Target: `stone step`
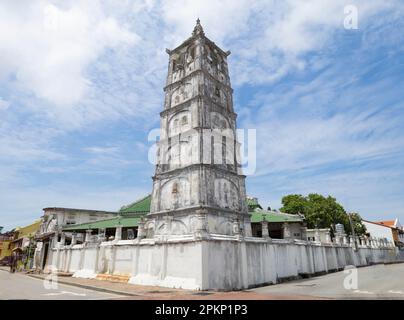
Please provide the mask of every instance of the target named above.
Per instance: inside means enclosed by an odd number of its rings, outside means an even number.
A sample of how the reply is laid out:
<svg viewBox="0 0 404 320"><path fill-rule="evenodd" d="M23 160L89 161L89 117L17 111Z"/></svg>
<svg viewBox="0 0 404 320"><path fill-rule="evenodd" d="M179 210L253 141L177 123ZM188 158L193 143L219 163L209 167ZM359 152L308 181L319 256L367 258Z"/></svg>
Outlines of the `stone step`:
<svg viewBox="0 0 404 320"><path fill-rule="evenodd" d="M123 275L105 274L98 274L96 278L98 280L108 281L119 282L127 283L129 281L130 277L130 275Z"/></svg>

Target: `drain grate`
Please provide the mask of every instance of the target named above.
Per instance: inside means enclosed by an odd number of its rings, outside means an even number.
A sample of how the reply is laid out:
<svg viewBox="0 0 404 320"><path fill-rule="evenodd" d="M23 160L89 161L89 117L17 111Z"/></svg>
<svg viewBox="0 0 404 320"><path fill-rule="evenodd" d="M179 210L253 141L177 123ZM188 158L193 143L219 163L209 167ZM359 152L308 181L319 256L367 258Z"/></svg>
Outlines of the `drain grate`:
<svg viewBox="0 0 404 320"><path fill-rule="evenodd" d="M307 287L312 287L317 285L315 284L297 284L294 286Z"/></svg>
<svg viewBox="0 0 404 320"><path fill-rule="evenodd" d="M205 296L210 295L213 293L205 292L197 292L199 293L194 293L191 295L200 296Z"/></svg>

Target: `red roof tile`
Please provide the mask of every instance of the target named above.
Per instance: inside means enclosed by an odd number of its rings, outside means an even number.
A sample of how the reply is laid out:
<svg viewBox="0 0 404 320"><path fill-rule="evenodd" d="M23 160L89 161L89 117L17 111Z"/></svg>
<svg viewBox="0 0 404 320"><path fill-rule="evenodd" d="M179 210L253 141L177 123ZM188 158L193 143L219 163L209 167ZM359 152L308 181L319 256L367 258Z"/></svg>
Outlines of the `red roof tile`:
<svg viewBox="0 0 404 320"><path fill-rule="evenodd" d="M385 221L376 221L375 223L391 227L394 227L395 225L395 220L387 220Z"/></svg>

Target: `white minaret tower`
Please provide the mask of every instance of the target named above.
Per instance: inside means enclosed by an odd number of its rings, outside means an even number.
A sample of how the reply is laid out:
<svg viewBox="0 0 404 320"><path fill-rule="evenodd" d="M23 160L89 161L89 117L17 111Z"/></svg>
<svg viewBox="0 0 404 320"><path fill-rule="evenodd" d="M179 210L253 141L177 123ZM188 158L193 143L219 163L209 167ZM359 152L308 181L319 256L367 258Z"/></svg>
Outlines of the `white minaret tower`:
<svg viewBox="0 0 404 320"><path fill-rule="evenodd" d="M191 37L173 50L166 50L170 57L166 84L164 109L161 113L161 135L158 144L156 172L153 178L153 187L151 209L145 224L145 233L147 238L155 238L190 237L208 239L212 234L231 236L251 235L250 221L246 204L245 177L241 172L238 153L239 145L236 140L236 115L233 109L232 93L227 62L229 51L225 52L205 36L203 29L198 18Z"/></svg>

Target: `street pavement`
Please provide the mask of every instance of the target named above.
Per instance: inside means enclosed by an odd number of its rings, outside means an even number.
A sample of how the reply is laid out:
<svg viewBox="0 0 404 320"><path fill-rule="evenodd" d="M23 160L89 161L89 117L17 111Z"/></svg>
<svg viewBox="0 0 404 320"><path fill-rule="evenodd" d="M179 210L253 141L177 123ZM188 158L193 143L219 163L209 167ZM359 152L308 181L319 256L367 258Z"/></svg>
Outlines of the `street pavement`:
<svg viewBox="0 0 404 320"><path fill-rule="evenodd" d="M333 273L321 276L241 291L225 292L204 292L134 285L129 284L91 279L84 279L65 277L59 281L57 289L51 287L52 282L46 281L49 276L43 275L44 279L33 278L24 274L11 274L4 269L0 269L0 299L33 299L56 300L111 299L152 300L196 300L285 300L333 299L404 299L404 263L398 264L378 265Z"/></svg>
<svg viewBox="0 0 404 320"><path fill-rule="evenodd" d="M57 288L52 288L52 282L48 281L44 282L44 280L31 278L24 274L18 273L12 274L4 270L0 270L0 299L3 300L79 300L93 300L119 298L122 296L98 291L84 289L70 285L58 284Z"/></svg>
<svg viewBox="0 0 404 320"><path fill-rule="evenodd" d="M357 282L354 278L355 274L352 270L348 270L317 277L289 282L280 284L253 289L252 291L258 294L269 295L273 294L306 296L307 298L311 298L315 297L320 298L345 299L404 299L404 263L397 263L399 264L377 265L361 268L357 268Z"/></svg>

